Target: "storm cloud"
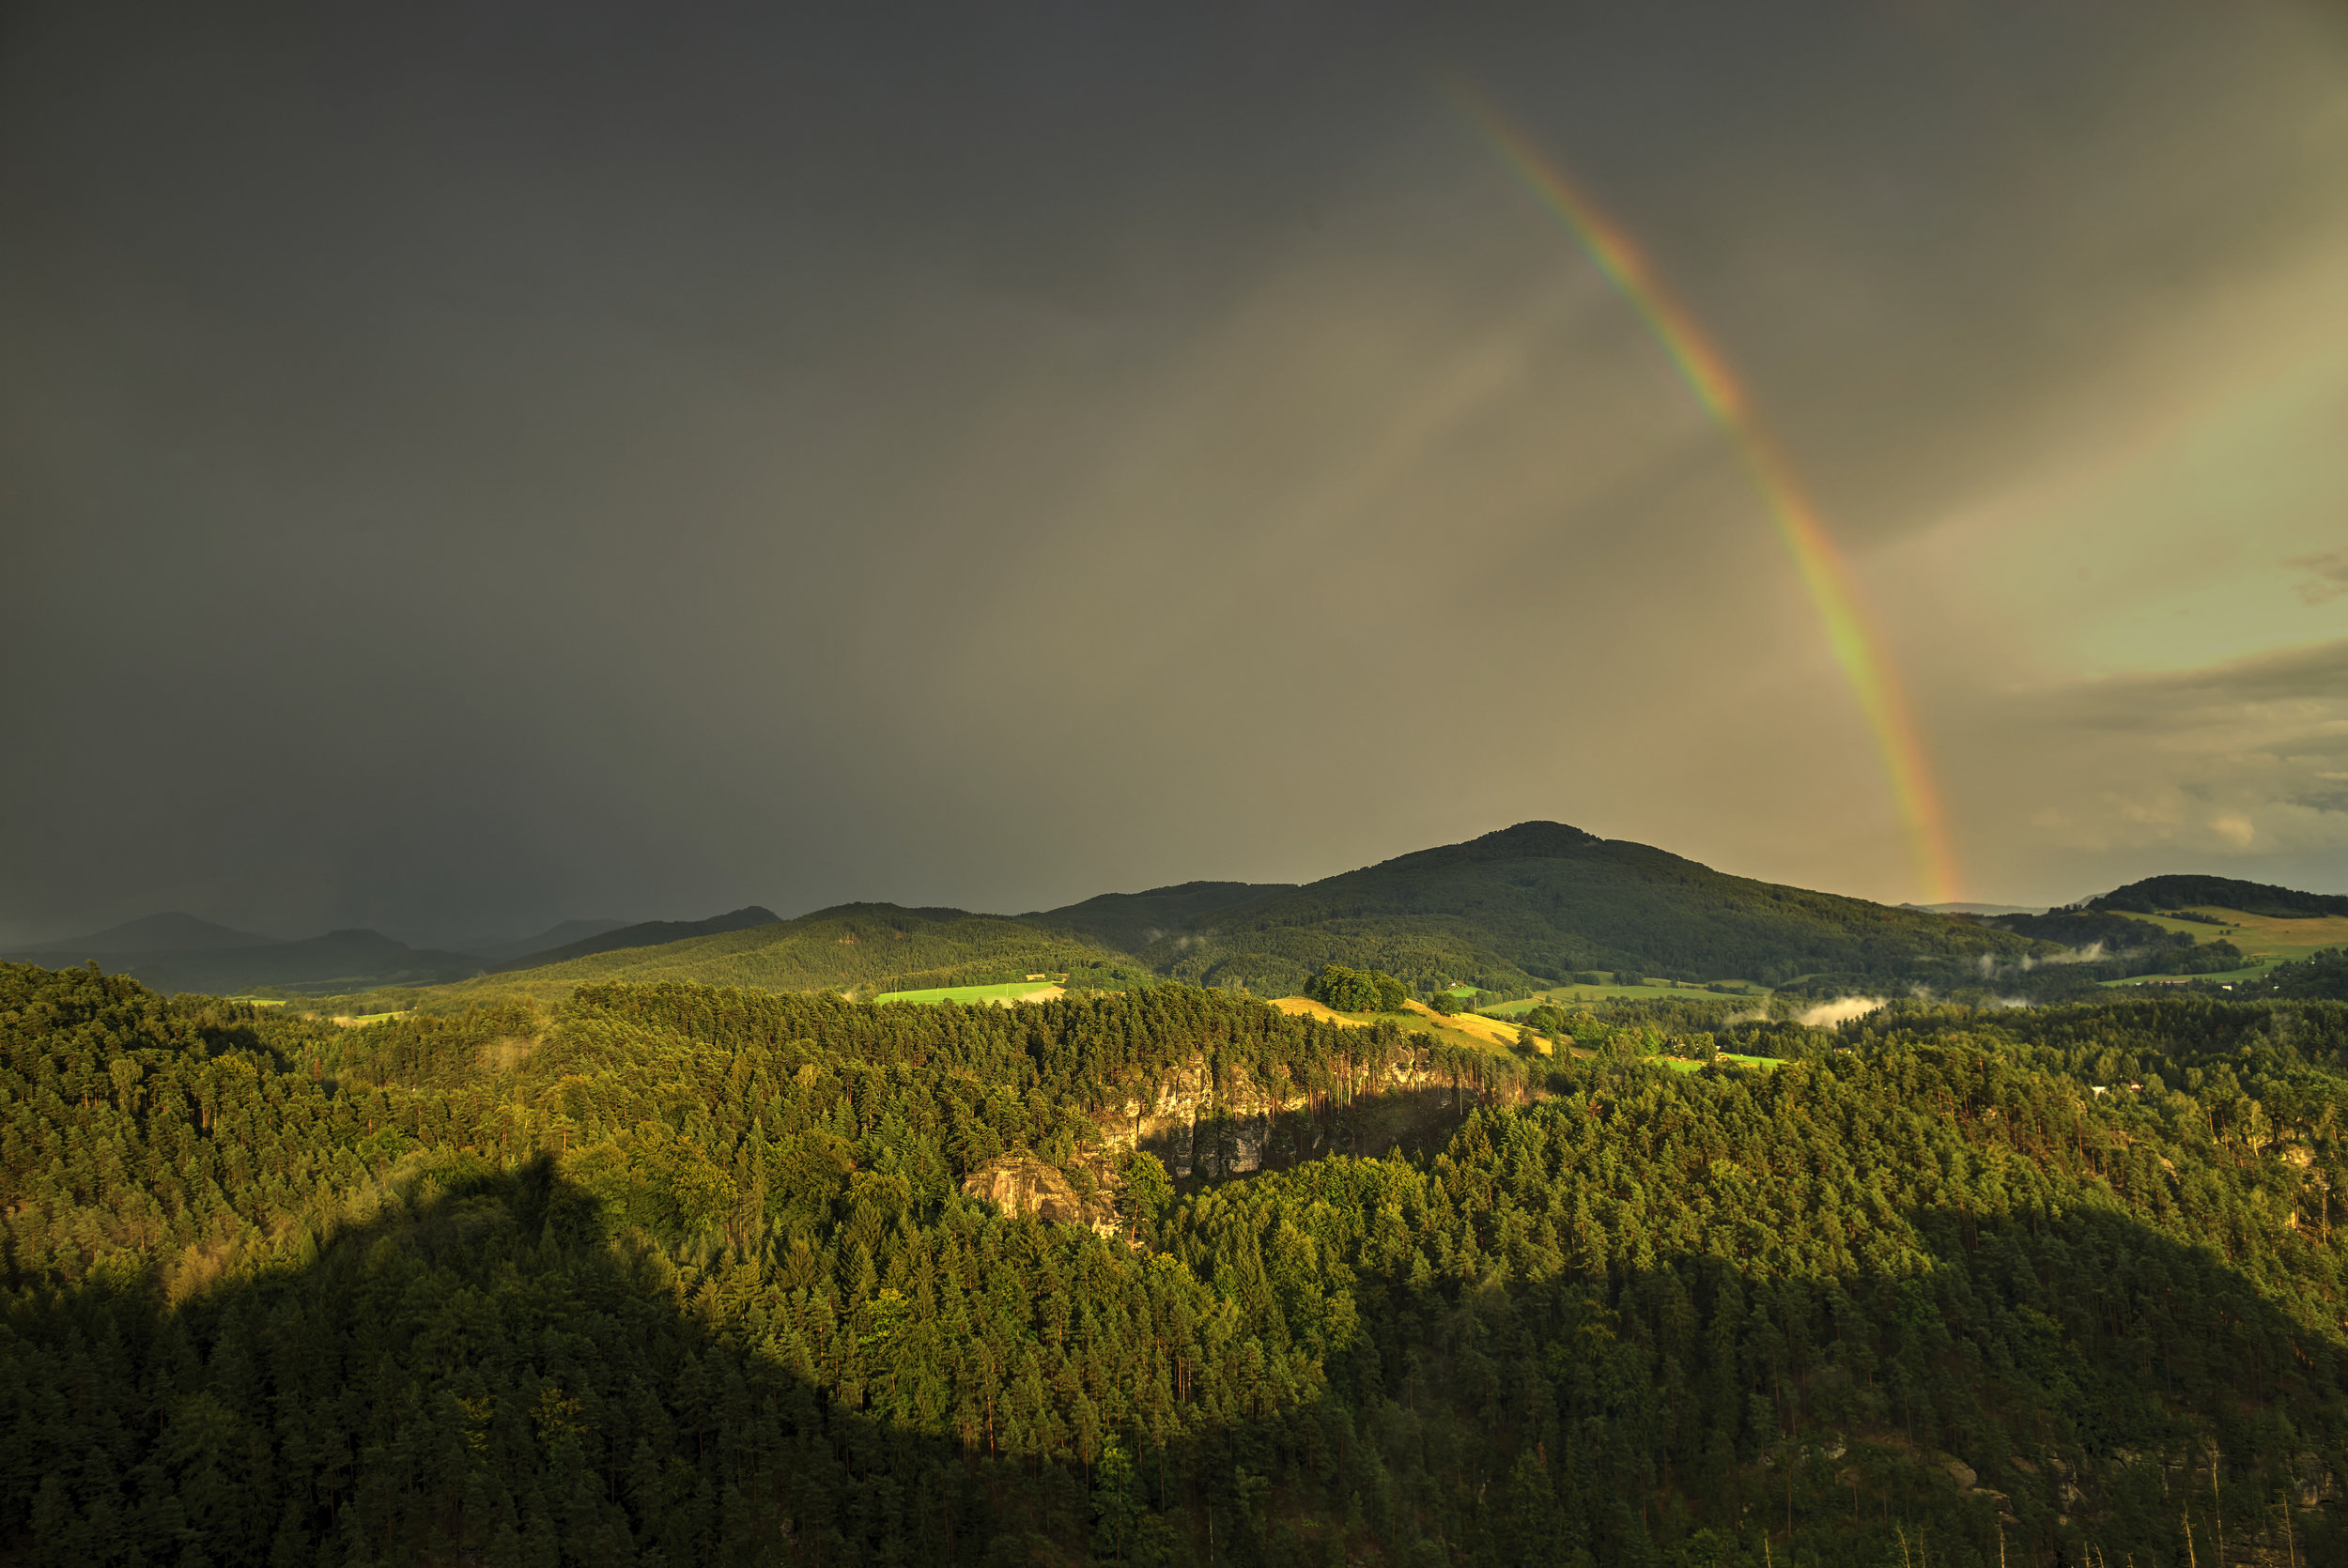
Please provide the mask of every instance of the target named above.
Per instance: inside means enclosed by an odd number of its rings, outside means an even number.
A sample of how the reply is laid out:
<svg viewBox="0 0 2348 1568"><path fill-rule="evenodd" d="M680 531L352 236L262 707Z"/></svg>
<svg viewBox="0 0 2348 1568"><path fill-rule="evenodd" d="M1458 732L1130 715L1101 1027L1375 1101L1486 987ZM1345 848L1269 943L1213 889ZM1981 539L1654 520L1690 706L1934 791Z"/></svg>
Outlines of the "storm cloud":
<svg viewBox="0 0 2348 1568"><path fill-rule="evenodd" d="M1872 742L1749 480L1642 324L1444 99L1445 73L1468 76L1612 209L1726 350L1821 502L1909 681L1976 898L2041 904L2166 869L2348 887L2337 552L2348 512L2348 34L2333 8L1880 6L1086 8L16 7L0 28L0 505L8 545L0 934L47 936L169 907L283 933L363 923L429 942L584 915L687 916L757 901L789 914L856 897L1016 910L1198 876L1298 881L1533 817L1659 844L1741 873L1893 899L1918 895Z"/></svg>

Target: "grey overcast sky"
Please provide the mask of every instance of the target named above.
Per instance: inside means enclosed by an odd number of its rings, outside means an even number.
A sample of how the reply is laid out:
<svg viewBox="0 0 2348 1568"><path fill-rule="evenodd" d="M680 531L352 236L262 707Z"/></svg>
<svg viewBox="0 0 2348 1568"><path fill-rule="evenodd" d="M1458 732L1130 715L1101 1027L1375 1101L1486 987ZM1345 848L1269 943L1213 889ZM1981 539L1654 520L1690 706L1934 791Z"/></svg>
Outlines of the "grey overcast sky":
<svg viewBox="0 0 2348 1568"><path fill-rule="evenodd" d="M1753 486L1645 325L1444 94L1446 72L1470 80L1615 217L1716 341L1816 497L1912 698L1970 898L2057 901L2171 869L2348 890L2348 23L2338 5L2126 3L1110 6L115 5L81 0L0 10L0 938L32 939L171 908L286 935L353 923L439 941L588 915L698 915L757 899L787 914L855 898L1015 910L1196 877L1301 880L1536 817L1661 845L1736 872L1896 900L1923 892L1866 725Z"/></svg>

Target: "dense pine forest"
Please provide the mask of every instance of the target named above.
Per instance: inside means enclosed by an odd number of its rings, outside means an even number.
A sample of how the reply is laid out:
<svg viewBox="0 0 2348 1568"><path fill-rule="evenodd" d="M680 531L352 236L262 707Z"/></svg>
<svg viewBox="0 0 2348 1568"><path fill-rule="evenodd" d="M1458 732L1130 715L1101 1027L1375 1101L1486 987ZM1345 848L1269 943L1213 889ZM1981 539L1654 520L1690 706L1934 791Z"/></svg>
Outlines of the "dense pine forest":
<svg viewBox="0 0 2348 1568"><path fill-rule="evenodd" d="M0 1171L7 1295L0 1306L0 1556L30 1563L943 1563L1962 1565L2348 1561L2348 1337L2335 1188L2348 1172L2348 1006L2193 996L2003 1012L1903 1004L1834 1033L1661 1004L1560 1019L1557 1054L1475 1055L1384 1027L1345 1028L1178 985L1009 1008L900 1006L686 985L581 984L570 996L347 1029L77 970L0 966ZM1259 1161L1197 1159L1120 1134L1178 1095L1210 1151L1243 1119L1276 1109ZM1090 1222L1003 1214L965 1188L1007 1161L1051 1171ZM1711 1047L1775 1060L1775 1067L1664 1065Z"/></svg>

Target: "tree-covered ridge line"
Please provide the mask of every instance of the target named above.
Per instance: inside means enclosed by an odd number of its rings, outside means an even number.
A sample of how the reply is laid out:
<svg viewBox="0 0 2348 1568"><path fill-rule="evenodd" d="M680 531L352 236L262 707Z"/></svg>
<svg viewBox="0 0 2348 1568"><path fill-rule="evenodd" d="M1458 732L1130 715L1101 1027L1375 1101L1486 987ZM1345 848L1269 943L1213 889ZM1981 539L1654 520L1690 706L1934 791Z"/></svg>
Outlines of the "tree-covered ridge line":
<svg viewBox="0 0 2348 1568"><path fill-rule="evenodd" d="M1517 993L1589 970L1625 970L1701 980L1736 976L1773 984L1815 972L1964 981L1984 957L2010 964L2039 949L2030 939L1946 916L1731 876L1648 846L1599 838L1562 824L1529 822L1465 843L1425 851L1211 912L1142 953L1164 973L1199 984L1244 984L1266 995L1299 990L1306 976L1327 963L1391 972L1423 990L1439 978Z"/></svg>
<svg viewBox="0 0 2348 1568"><path fill-rule="evenodd" d="M844 905L790 921L646 947L630 947L488 976L436 992L425 1001L442 1009L508 993L553 1001L582 982L681 980L781 990L833 989L857 995L1013 981L1031 972L1069 973L1075 988L1117 989L1162 978L1272 997L1296 994L1329 965L1394 975L1422 997L1460 983L1514 997L1595 971L1778 984L1809 976L1832 988L1892 979L1973 990L2062 948L1978 922L1734 877L1651 847L1600 838L1557 823L1528 822L1461 844L1425 850L1299 887L1198 882L1135 895L1104 895L1066 908L1014 917L877 904ZM2000 981L2043 991L2065 978L2051 971L2031 981Z"/></svg>
<svg viewBox="0 0 2348 1568"><path fill-rule="evenodd" d="M2327 895L2211 875L2171 874L2140 880L2087 900L2083 908L2145 914L2165 914L2207 905L2255 915L2290 918L2326 915L2348 915L2348 895Z"/></svg>
<svg viewBox="0 0 2348 1568"><path fill-rule="evenodd" d="M1284 1083L1312 1117L1343 1118L1346 1093L1415 1049L1390 1030L1340 1029L1182 986L1006 1009L892 1007L683 985L584 987L567 1001L349 1030L151 994L117 977L0 969L8 1285L0 1363L0 1540L63 1560L610 1561L1110 1560L1740 1563L1769 1560L1879 1564L1906 1540L1955 1565L2014 1560L2185 1561L2183 1528L2281 1545L2274 1494L2343 1475L2340 1245L2330 1226L2348 1008L2176 1000L1998 1015L1904 1004L1837 1034L1650 1005L1598 1056L1462 1089L1472 1114L1435 1158L1286 1155L1259 1175L1127 1202L1137 1243L992 1215L960 1192L968 1173L1012 1148L1079 1169L1133 1093L1198 1065L1235 1088ZM1778 1074L1667 1074L1615 1056L1645 1036L1710 1027L1711 1038L1785 1059ZM2294 1519L2304 1561L2341 1549L2333 1501ZM1941 1457L1961 1457L1984 1490L1960 1492Z"/></svg>
<svg viewBox="0 0 2348 1568"><path fill-rule="evenodd" d="M1014 918L948 909L908 909L888 904L859 904L821 911L795 919L638 947L595 953L542 966L492 975L431 993L439 1011L517 994L553 1003L585 984L684 982L779 991L835 991L868 998L882 992L1016 980L1035 972L1069 973L1074 983L1092 989L1115 990L1148 976L1130 957L1071 932L1048 930Z"/></svg>

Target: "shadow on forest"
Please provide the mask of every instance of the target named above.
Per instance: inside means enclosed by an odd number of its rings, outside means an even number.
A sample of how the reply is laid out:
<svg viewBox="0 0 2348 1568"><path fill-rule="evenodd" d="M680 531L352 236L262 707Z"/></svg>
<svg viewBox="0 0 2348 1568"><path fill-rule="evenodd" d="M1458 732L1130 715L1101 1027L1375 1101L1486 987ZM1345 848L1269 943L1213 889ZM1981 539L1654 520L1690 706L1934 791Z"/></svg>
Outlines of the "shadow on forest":
<svg viewBox="0 0 2348 1568"><path fill-rule="evenodd" d="M1480 1099L1475 1086L1464 1084L1389 1086L1352 1098L1340 1105L1315 1105L1274 1111L1211 1107L1193 1121L1145 1133L1135 1146L1156 1157L1176 1180L1191 1184L1229 1179L1260 1171L1287 1169L1330 1156L1383 1157L1393 1153L1419 1159L1441 1150Z"/></svg>
<svg viewBox="0 0 2348 1568"><path fill-rule="evenodd" d="M2340 1353L2291 1322L2223 1260L2111 1212L2081 1210L2036 1224L1938 1210L1912 1215L1933 1264L1915 1278L1753 1282L1711 1257L1667 1258L1647 1268L1509 1282L1363 1277L1357 1347L1329 1359L1325 1395L1275 1407L1244 1388L1162 1449L1084 1432L1077 1390L1002 1368L1003 1398L1038 1400L1066 1457L1052 1462L973 1444L950 1389L921 1420L880 1419L860 1405L911 1359L890 1349L916 1326L857 1309L827 1341L742 1299L788 1264L609 1238L596 1200L540 1161L419 1190L290 1267L215 1286L173 1308L146 1285L94 1285L10 1307L6 1490L30 1501L24 1561L634 1563L1134 1561L1741 1564L1775 1534L1773 1562L1880 1564L1899 1530L1931 1531L1936 1563L2078 1563L2081 1539L2145 1566L2186 1560L2181 1518L2248 1540L2284 1486L2328 1497L2342 1441ZM2297 1520L2301 1561L2340 1546L2318 1513ZM2188 1426L2206 1431L2223 1455L2217 1485L2189 1451ZM1985 1490L1962 1491L1941 1456L1960 1456ZM1037 1222L991 1220L1043 1245Z"/></svg>

